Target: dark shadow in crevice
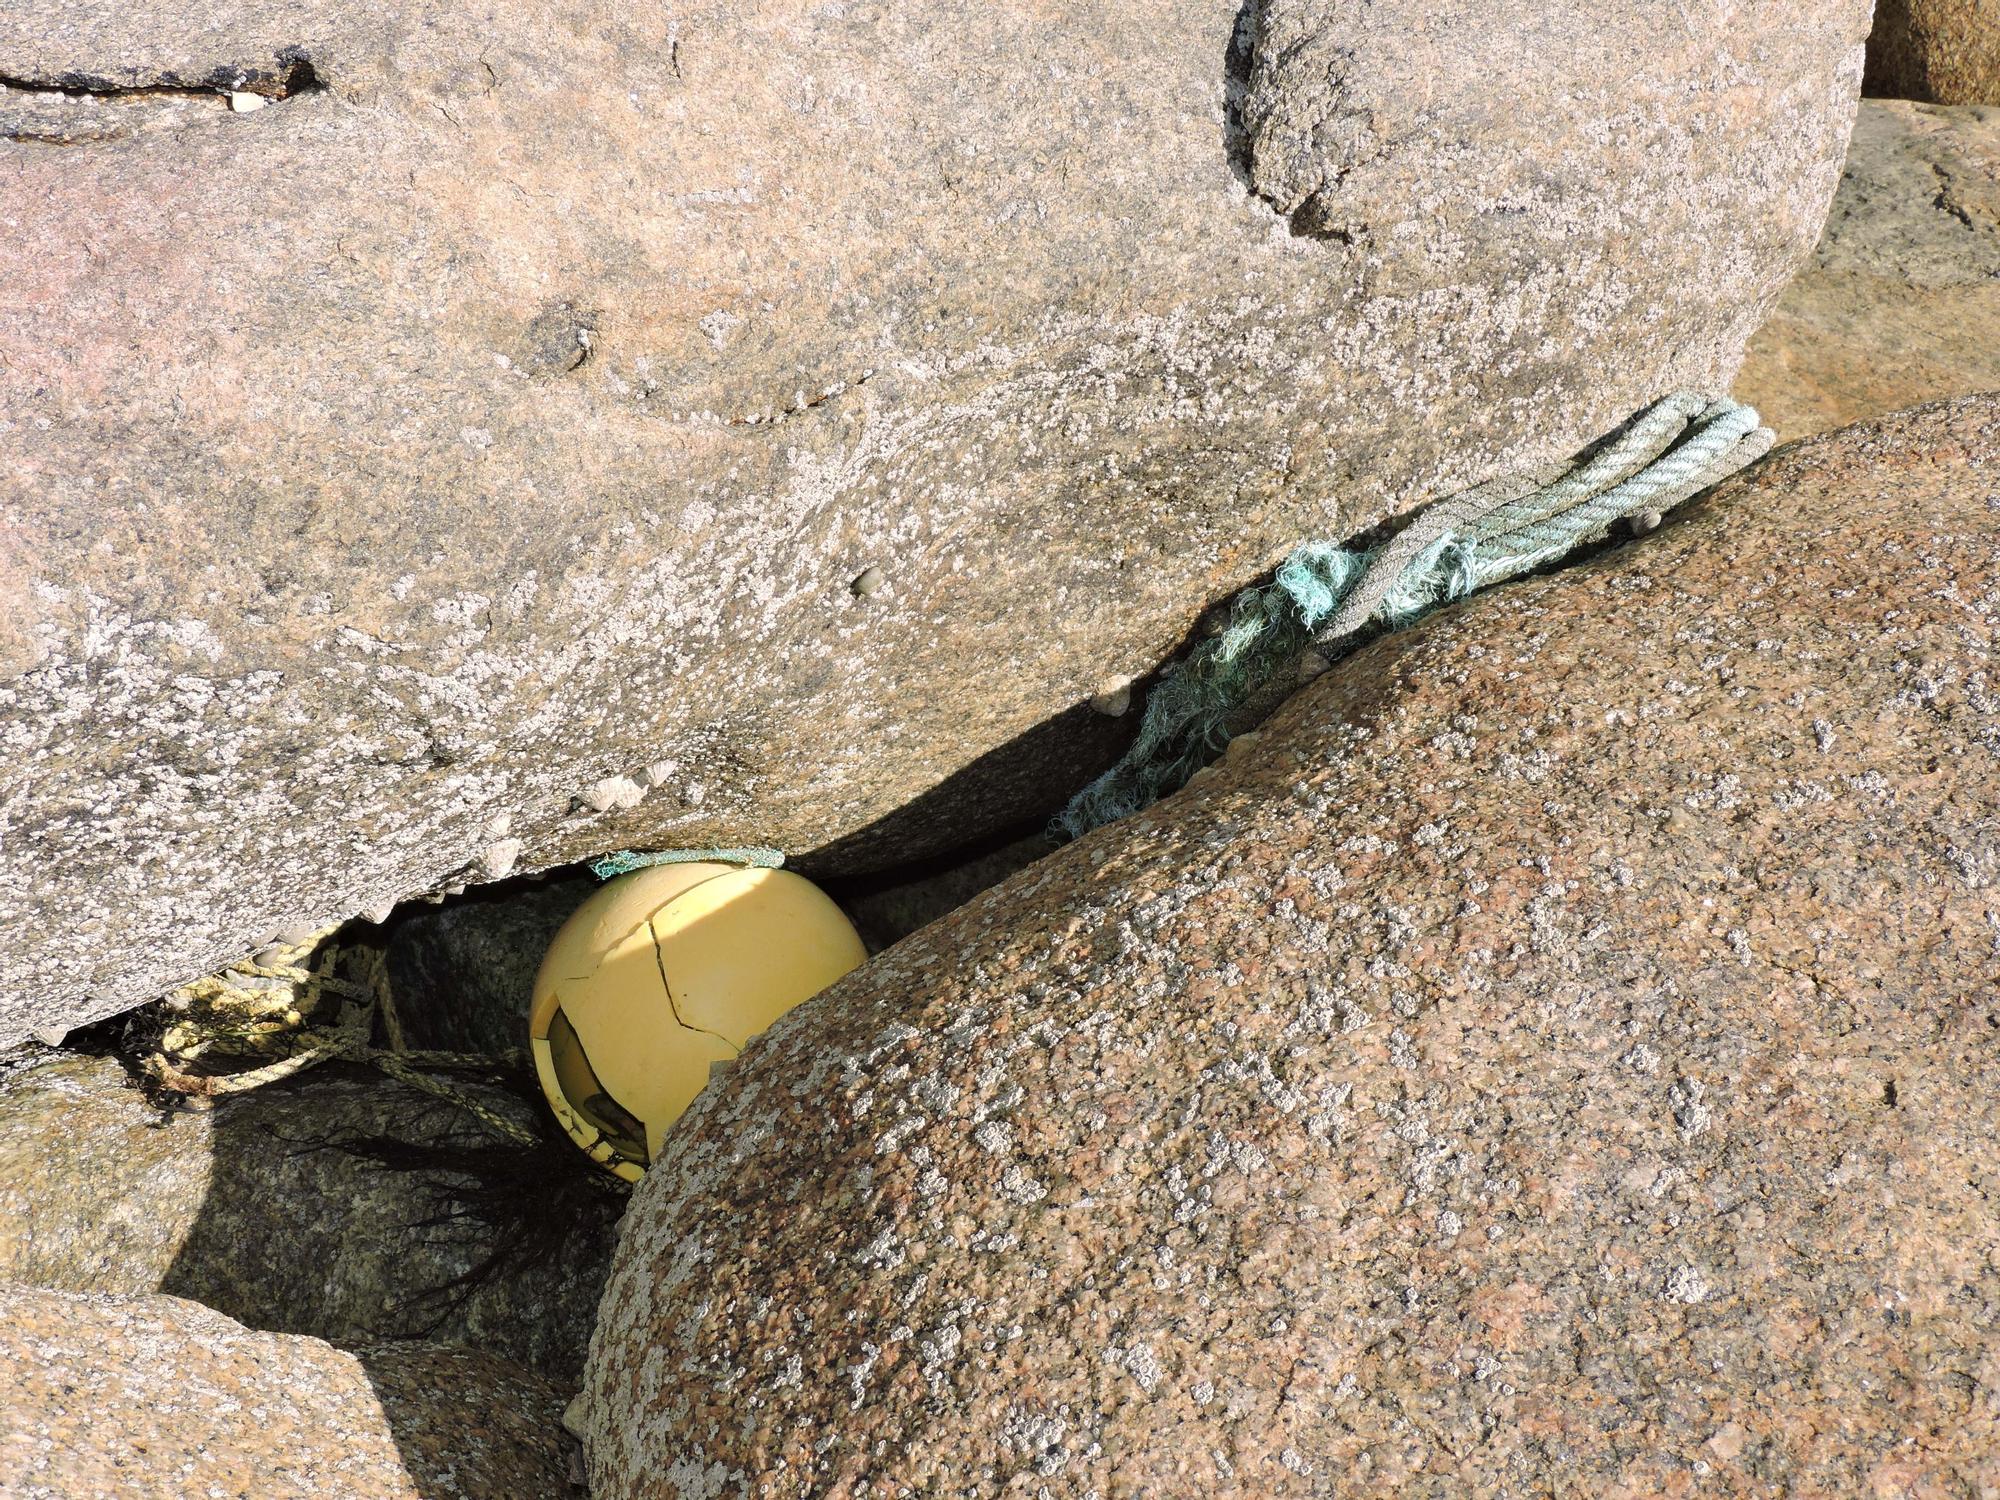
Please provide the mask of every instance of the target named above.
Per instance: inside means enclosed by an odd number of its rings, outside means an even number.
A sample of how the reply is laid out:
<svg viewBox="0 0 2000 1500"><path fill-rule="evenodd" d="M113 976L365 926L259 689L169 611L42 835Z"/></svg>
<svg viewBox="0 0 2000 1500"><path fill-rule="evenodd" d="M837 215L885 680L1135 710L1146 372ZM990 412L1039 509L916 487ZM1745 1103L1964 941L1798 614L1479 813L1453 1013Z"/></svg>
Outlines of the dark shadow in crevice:
<svg viewBox="0 0 2000 1500"><path fill-rule="evenodd" d="M395 908L380 930L392 996L413 996L413 1003L399 1007L401 1024L411 1047L499 1054L525 1046L533 982L542 957L559 928L599 884L584 865L573 865L474 886L444 901L408 901Z"/></svg>
<svg viewBox="0 0 2000 1500"><path fill-rule="evenodd" d="M861 933L871 954L881 951L970 901L973 897L1057 849L1058 845L1048 832L1048 818L1038 816L927 859L862 876L830 879L821 883Z"/></svg>
<svg viewBox="0 0 2000 1500"><path fill-rule="evenodd" d="M1130 740L1138 721L1135 711L1116 718L1097 712L1085 701L1063 710L975 758L925 791L866 826L796 856L789 863L800 872L829 885L877 875L893 880L917 864L949 864L959 851L976 852L998 839L1048 822L1074 792L1115 760ZM911 848L948 851L913 863L902 852Z"/></svg>
<svg viewBox="0 0 2000 1500"><path fill-rule="evenodd" d="M1222 70L1224 97L1222 140L1225 159L1232 174L1248 193L1256 194L1252 171L1252 146L1243 115L1243 104L1249 85L1256 27L1263 0L1243 0L1234 19L1230 38L1225 49Z"/></svg>
<svg viewBox="0 0 2000 1500"><path fill-rule="evenodd" d="M276 102L325 90L312 61L294 48L279 52L271 64L217 66L204 75L189 75L170 69L143 75L135 68L123 79L106 73L71 69L35 76L0 74L0 87L22 93L60 94L73 99L127 100L160 97L219 96L234 93L252 93Z"/></svg>
<svg viewBox="0 0 2000 1500"><path fill-rule="evenodd" d="M217 1103L206 1131L211 1161L207 1187L158 1290L202 1302L252 1327L317 1336L353 1349L387 1341L432 1340L482 1349L563 1383L576 1383L623 1196L553 1126L533 1149L495 1135L461 1108L368 1068L334 1063ZM448 1084L524 1123L545 1116L531 1079L465 1072L442 1076Z"/></svg>
<svg viewBox="0 0 2000 1500"><path fill-rule="evenodd" d="M453 1105L357 1064L330 1063L201 1108L157 1108L122 1068L105 1028L92 1028L81 1049L23 1049L0 1060L0 1122L14 1164L6 1193L19 1233L0 1243L0 1275L25 1285L132 1298L161 1293L196 1301L258 1331L318 1337L356 1354L378 1391L391 1435L413 1477L437 1476L456 1459L469 1474L492 1464L495 1434L532 1456L511 1468L546 1477L530 1496L571 1494L560 1410L575 1389L609 1259L619 1196L566 1140L550 1140L531 1161ZM475 1070L450 1076L490 1105L531 1120L526 1079L499 1080ZM489 1404L440 1380L455 1371L490 1394ZM439 1358L427 1341L474 1354ZM361 1411L345 1414L365 1428L379 1419ZM411 1380L424 1370L434 1379L428 1392Z"/></svg>
<svg viewBox="0 0 2000 1500"><path fill-rule="evenodd" d="M466 1111L365 1066L330 1064L217 1105L207 1137L212 1166L205 1194L159 1290L197 1300L255 1328L321 1337L355 1353L373 1386L404 1467L421 1490L453 1469L475 1474L494 1461L479 1433L487 1424L543 1451L511 1466L546 1476L549 1497L571 1496L569 1442L560 1429L561 1405L576 1391L622 1208L623 1192L554 1129L531 1078L521 1073L440 1073L441 1080L522 1122L545 1121L537 1146L526 1147L497 1136ZM453 1366L426 1345L473 1351L490 1362ZM436 1385L440 1377L491 1384L484 1398Z"/></svg>

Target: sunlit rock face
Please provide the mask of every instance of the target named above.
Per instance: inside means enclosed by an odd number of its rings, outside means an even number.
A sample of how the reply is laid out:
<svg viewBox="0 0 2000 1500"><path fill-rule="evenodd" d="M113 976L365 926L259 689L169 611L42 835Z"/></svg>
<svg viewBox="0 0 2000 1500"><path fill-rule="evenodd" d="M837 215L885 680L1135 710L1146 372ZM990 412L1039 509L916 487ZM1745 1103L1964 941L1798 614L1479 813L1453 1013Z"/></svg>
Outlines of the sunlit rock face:
<svg viewBox="0 0 2000 1500"><path fill-rule="evenodd" d="M931 7L749 3L376 6L315 0L184 8L34 0L0 16L0 564L0 1038L111 1013L299 924L328 922L414 892L623 847L766 844L847 871L932 851L1054 806L1116 747L1090 696L1170 656L1198 615L1305 537L1344 536L1494 471L1564 455L1670 389L1725 387L1748 334L1815 239L1837 176L1858 82L1865 1L1574 12L1535 3L1344 7L1308 0Z"/></svg>

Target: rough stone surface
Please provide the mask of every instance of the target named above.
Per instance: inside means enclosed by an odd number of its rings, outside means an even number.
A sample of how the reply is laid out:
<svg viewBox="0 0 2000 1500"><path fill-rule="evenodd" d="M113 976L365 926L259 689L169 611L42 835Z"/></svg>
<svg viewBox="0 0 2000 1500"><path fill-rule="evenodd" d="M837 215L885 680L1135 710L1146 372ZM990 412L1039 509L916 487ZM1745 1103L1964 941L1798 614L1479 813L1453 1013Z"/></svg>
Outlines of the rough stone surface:
<svg viewBox="0 0 2000 1500"><path fill-rule="evenodd" d="M424 1226L459 1179L436 1170L393 1171L324 1145L356 1135L382 1135L419 1144L485 1140L457 1112L372 1071L326 1068L222 1102L212 1110L165 1116L145 1102L112 1059L53 1054L0 1075L0 1280L85 1292L132 1294L166 1292L195 1299L255 1328L320 1336L351 1346L411 1335L482 1348L572 1383L577 1377L609 1258L609 1231L582 1235L563 1266L504 1272L456 1304L424 1296L474 1265L494 1243L488 1231L469 1225Z"/></svg>
<svg viewBox="0 0 2000 1500"><path fill-rule="evenodd" d="M187 1496L352 1497L356 1500L565 1500L582 1492L569 1482L560 1389L488 1356L411 1345L350 1352L315 1339L252 1332L211 1310L180 1298L86 1296L0 1286L0 1492L15 1500L74 1500L84 1496L142 1500L187 1500Z"/></svg>
<svg viewBox="0 0 2000 1500"><path fill-rule="evenodd" d="M907 940L777 1024L681 1122L628 1212L592 1351L583 1424L596 1500L727 1494L1394 1496L1982 1495L2000 1483L2000 973L2000 397L1917 411L1788 450L1644 541L1563 573L1491 592L1355 656L1297 695L1247 745L1176 798L1064 849Z"/></svg>
<svg viewBox="0 0 2000 1500"><path fill-rule="evenodd" d="M1870 100L1862 102L1843 177L1820 246L1750 345L1734 390L1788 440L1917 404L2000 388L2000 108L1950 107Z"/></svg>
<svg viewBox="0 0 2000 1500"><path fill-rule="evenodd" d="M945 858L931 867L890 872L888 876L831 884L829 892L853 921L873 952L890 946L1049 853L1056 847L1046 832L1040 829L995 847Z"/></svg>
<svg viewBox="0 0 2000 1500"><path fill-rule="evenodd" d="M390 982L413 1047L497 1054L527 1046L527 1022L535 976L554 934L600 883L583 873L531 883L512 883L476 890L437 906L417 906L394 916L384 938Z"/></svg>
<svg viewBox="0 0 2000 1500"><path fill-rule="evenodd" d="M1871 94L1949 104L2000 104L2000 0L1877 0L1874 24L1868 43L1867 91Z"/></svg>
<svg viewBox="0 0 2000 1500"><path fill-rule="evenodd" d="M0 1036L109 1013L238 956L271 929L326 922L429 888L624 847L764 843L850 871L961 844L1049 802L1087 774L1097 684L1150 670L1199 614L1307 536L1344 535L1492 471L1565 454L1672 387L1726 385L1745 341L1818 236L1858 91L1867 0L1769 0L1754 22L1701 8L1191 0L917 7L774 0L508 5L280 0L172 9L99 0L14 0L0 15L0 443L0 817Z"/></svg>

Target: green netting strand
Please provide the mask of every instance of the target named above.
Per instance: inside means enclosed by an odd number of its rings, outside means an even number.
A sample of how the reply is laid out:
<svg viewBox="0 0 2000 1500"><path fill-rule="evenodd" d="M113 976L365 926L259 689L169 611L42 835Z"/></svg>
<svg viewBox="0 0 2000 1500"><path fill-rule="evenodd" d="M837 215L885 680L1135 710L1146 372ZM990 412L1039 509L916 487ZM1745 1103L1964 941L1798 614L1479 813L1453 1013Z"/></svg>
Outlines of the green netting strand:
<svg viewBox="0 0 2000 1500"><path fill-rule="evenodd" d="M1546 565L1605 535L1620 520L1664 513L1762 456L1775 439L1749 406L1681 392L1653 406L1561 473L1497 480L1432 506L1382 547L1368 551L1312 542L1295 549L1269 583L1246 590L1231 602L1225 628L1166 670L1148 696L1138 735L1123 759L1074 797L1050 830L1057 838L1072 838L1138 810L1178 788L1295 688L1308 649L1319 662L1334 660L1375 636L1395 630L1480 589Z"/></svg>

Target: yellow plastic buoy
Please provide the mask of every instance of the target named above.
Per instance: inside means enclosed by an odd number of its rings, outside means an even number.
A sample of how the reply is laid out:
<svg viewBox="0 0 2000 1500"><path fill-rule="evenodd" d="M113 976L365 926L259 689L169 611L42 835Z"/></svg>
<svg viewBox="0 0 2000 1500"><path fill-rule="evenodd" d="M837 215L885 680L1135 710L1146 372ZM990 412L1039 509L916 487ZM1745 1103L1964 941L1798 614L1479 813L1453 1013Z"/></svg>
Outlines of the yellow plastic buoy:
<svg viewBox="0 0 2000 1500"><path fill-rule="evenodd" d="M623 1178L636 1181L657 1154L665 1133L705 1085L715 1064L728 1062L780 1016L862 963L867 953L853 926L826 895L798 875L776 870L705 862L648 867L606 882L557 932L537 976L530 1016L530 1044L541 1086L563 1128L595 1159Z"/></svg>

